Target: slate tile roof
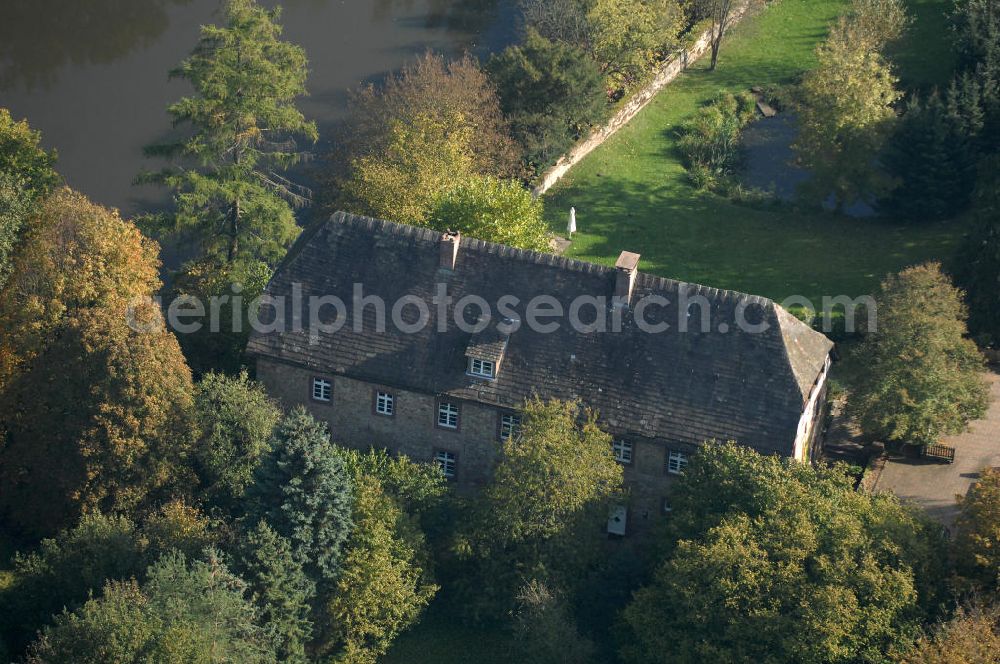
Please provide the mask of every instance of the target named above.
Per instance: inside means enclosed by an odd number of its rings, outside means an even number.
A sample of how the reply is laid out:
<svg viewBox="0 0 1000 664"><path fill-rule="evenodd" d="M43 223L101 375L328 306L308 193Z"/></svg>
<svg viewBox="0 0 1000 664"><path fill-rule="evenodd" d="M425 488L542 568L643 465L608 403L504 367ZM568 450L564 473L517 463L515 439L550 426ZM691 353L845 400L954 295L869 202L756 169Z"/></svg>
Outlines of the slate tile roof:
<svg viewBox="0 0 1000 664"><path fill-rule="evenodd" d="M603 426L616 436L654 439L670 444L699 445L705 441L734 439L763 451L790 456L800 415L833 345L769 299L637 273L634 299L657 295L670 303L644 309L649 323L668 322L669 329L655 334L638 329L633 310L624 310L621 332L577 333L564 319L556 332L544 334L522 326L509 335L497 380L482 380L465 375L469 346L496 347L490 331L477 336L457 328L451 313L441 322L432 299L441 283L455 302L467 294L482 297L494 308L502 295L517 296L521 309L536 295L554 296L565 309L580 295L612 297L615 285L616 269L553 255L524 250L462 237L454 271L439 269L439 232L338 212L304 232L267 286L268 294L291 296L293 282L301 284L303 301L311 295L335 295L346 304L346 318L339 332L322 334L311 344L307 330L252 335L247 352L325 373L340 374L360 380L515 409L532 395L565 399L578 398L598 411ZM419 298L428 304L429 321L418 334L404 334L391 325L391 305L404 296ZM361 332L356 331L352 304L355 284L362 284L364 295L380 295L387 303L385 332L377 332L375 307L363 309ZM698 331L703 307L694 304L688 315L679 313L680 300L699 296L707 300L708 331ZM735 323L738 310L748 322L767 327L760 333L743 332ZM403 320L412 324L420 316L415 306L403 308ZM584 307L579 318L593 321L594 307ZM466 319L474 323L479 310L472 306ZM331 306L319 318L331 323ZM692 321L686 333L679 330L684 320Z"/></svg>

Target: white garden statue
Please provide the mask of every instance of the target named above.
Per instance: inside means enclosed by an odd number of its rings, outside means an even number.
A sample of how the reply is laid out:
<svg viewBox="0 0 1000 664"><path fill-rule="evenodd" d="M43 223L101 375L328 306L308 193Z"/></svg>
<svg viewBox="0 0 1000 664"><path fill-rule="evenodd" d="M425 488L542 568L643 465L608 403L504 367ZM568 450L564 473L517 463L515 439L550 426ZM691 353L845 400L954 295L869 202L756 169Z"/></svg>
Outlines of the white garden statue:
<svg viewBox="0 0 1000 664"><path fill-rule="evenodd" d="M571 207L570 210L567 231L570 238L572 235L577 230L576 219L576 214L575 207Z"/></svg>

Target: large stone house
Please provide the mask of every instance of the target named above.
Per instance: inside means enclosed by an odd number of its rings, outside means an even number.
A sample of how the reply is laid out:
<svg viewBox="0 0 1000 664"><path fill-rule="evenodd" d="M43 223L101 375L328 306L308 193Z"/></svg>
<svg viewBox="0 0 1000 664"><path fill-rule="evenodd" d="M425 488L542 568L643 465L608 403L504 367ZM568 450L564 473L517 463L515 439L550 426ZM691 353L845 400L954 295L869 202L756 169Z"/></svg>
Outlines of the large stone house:
<svg viewBox="0 0 1000 664"><path fill-rule="evenodd" d="M577 399L598 411L600 425L614 437L614 449L632 493L628 521L639 529L669 507L669 485L704 442L734 440L763 452L808 460L813 452L825 391L832 342L766 298L679 282L637 272L639 256L625 251L614 268L339 212L303 233L269 284L266 293L285 302L263 308L262 321L274 329L254 332L247 350L256 359L257 377L284 406L301 404L329 424L336 442L361 448L377 446L421 460L436 461L459 488L475 487L488 479L504 439L518 431L520 406L530 397ZM608 319L607 330L573 329L574 306L580 326ZM531 315L531 303L538 303L535 314L561 306L568 317ZM489 319L467 296L482 298L494 311ZM465 314L463 325L455 321L456 306ZM375 300L384 301L384 316Z"/></svg>

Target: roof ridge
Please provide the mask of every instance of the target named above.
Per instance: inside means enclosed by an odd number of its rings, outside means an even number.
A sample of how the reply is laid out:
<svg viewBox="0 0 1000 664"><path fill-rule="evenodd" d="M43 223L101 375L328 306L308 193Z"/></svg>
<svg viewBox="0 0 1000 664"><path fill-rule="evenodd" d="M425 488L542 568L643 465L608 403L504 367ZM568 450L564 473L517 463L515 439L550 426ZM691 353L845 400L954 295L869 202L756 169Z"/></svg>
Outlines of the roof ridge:
<svg viewBox="0 0 1000 664"><path fill-rule="evenodd" d="M509 245L463 236L460 241L461 248L500 256L530 263L590 274L612 274L616 268L596 263L568 257L552 253L520 248ZM367 230L428 241L439 241L445 234L431 229L342 211L337 211L327 220L343 224L362 227ZM713 299L729 302L744 300L766 306L777 303L768 298L739 291L720 289L692 282L687 282L639 271L636 276L643 278L646 287L658 287L663 290L674 291L684 284L693 287L697 294Z"/></svg>
<svg viewBox="0 0 1000 664"><path fill-rule="evenodd" d="M496 254L535 264L552 266L582 272L596 271L611 274L615 268L594 263L543 252L462 236L459 246L464 249ZM416 237L422 240L438 240L445 234L431 229L339 211L330 216L329 221L361 227L367 230L405 237Z"/></svg>

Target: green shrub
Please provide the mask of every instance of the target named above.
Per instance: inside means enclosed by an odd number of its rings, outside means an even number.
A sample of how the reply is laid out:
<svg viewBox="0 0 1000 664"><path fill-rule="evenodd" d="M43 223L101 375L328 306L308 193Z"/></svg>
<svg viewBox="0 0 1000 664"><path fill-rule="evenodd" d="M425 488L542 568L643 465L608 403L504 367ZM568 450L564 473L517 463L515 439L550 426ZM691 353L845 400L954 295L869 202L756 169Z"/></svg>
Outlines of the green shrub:
<svg viewBox="0 0 1000 664"><path fill-rule="evenodd" d="M755 98L749 93L738 94L722 93L710 103L700 109L694 117L681 127L678 145L683 155L692 180L698 188L712 188L721 179L731 174L737 167L741 156L740 141L743 129L756 118Z"/></svg>

